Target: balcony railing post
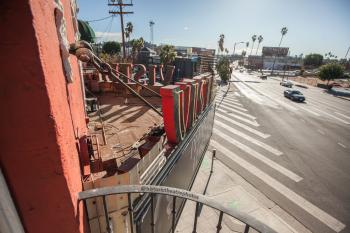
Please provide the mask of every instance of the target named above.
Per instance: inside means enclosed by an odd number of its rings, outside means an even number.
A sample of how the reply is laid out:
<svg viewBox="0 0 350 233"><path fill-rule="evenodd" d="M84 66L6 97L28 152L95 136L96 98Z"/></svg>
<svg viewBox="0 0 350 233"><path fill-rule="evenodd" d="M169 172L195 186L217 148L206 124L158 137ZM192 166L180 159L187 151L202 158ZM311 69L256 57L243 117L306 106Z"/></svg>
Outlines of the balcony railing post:
<svg viewBox="0 0 350 233"><path fill-rule="evenodd" d="M220 211L219 220L218 219L217 229L217 233L219 233L221 231L222 227L221 224L222 226L223 213L224 212Z"/></svg>
<svg viewBox="0 0 350 233"><path fill-rule="evenodd" d="M151 194L151 232L154 233L155 233L155 229L154 216L154 194Z"/></svg>
<svg viewBox="0 0 350 233"><path fill-rule="evenodd" d="M110 225L109 217L108 212L106 200L106 196L104 194L103 199L103 201L104 211L106 223L106 229L108 233L112 233L112 229Z"/></svg>
<svg viewBox="0 0 350 233"><path fill-rule="evenodd" d="M245 227L244 233L248 233L250 228L250 227L247 223Z"/></svg>
<svg viewBox="0 0 350 233"><path fill-rule="evenodd" d="M199 209L199 203L197 202L196 204L195 215L193 229L192 233L197 233L196 230L197 226L197 222Z"/></svg>
<svg viewBox="0 0 350 233"><path fill-rule="evenodd" d="M128 193L128 208L130 221L131 233L135 232L134 231L133 216L133 209L131 201L131 193Z"/></svg>
<svg viewBox="0 0 350 233"><path fill-rule="evenodd" d="M210 173L213 173L213 166L214 160L216 157L216 149L213 149L212 154L211 168Z"/></svg>
<svg viewBox="0 0 350 233"><path fill-rule="evenodd" d="M176 232L175 231L175 227L176 211L176 196L173 196L173 203L171 204L173 204L172 208L173 206L172 211L172 233Z"/></svg>

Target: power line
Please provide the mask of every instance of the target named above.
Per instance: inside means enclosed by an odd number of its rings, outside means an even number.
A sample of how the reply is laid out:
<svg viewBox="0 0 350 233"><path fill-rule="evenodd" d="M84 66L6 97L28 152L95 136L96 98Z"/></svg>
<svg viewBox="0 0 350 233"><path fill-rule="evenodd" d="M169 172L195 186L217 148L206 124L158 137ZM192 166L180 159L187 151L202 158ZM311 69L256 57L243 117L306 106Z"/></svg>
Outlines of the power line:
<svg viewBox="0 0 350 233"><path fill-rule="evenodd" d="M92 20L84 21L89 23L91 22L94 22L106 20L107 19L113 17L113 15L109 16L103 18Z"/></svg>

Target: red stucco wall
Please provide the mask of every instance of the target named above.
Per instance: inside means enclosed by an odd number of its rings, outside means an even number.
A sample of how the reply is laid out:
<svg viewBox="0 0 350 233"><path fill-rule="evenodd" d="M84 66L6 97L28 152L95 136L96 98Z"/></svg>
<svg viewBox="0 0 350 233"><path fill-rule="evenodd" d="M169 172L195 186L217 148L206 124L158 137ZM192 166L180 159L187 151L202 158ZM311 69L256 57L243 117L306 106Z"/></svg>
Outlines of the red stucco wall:
<svg viewBox="0 0 350 233"><path fill-rule="evenodd" d="M54 0L12 0L10 1L0 1L0 26L1 30L0 53L0 91L1 107L0 122L1 126L0 147L0 164L4 172L23 224L27 232L38 233L62 233L85 232L82 205L78 208L77 203L77 193L82 189L76 137L80 137L86 134L86 128L81 86L77 61L74 57L70 57L73 70L74 82L68 84L63 73L58 40L54 17ZM69 42L74 42L74 37L70 4L70 0L61 0L64 5L68 38Z"/></svg>

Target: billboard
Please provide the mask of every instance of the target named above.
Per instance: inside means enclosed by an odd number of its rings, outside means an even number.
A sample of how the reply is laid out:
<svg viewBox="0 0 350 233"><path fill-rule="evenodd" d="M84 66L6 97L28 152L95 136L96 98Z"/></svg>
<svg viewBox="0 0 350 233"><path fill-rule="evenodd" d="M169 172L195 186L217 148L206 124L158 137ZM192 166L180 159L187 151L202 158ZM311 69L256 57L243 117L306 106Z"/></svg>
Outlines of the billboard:
<svg viewBox="0 0 350 233"><path fill-rule="evenodd" d="M250 55L249 57L248 55L248 66L251 68L259 69L263 68L263 57L261 56Z"/></svg>
<svg viewBox="0 0 350 233"><path fill-rule="evenodd" d="M288 55L289 49L288 47L263 47L262 52L263 56L273 56L284 57Z"/></svg>

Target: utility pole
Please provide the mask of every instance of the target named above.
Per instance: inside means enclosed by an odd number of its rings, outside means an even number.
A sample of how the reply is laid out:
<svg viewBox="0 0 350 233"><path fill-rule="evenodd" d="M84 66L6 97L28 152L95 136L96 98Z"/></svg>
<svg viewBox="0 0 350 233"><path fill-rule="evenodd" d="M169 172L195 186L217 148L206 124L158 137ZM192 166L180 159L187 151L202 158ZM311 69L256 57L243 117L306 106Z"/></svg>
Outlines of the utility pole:
<svg viewBox="0 0 350 233"><path fill-rule="evenodd" d="M109 13L113 15L117 14L120 15L121 26L122 36L123 55L124 60L126 57L125 39L124 23L123 19L123 15L129 14L133 14L133 12L129 11L123 11L123 7L129 6L133 6L132 0L131 1L130 3L123 3L123 0L108 0L108 6L115 6L119 7L119 11L111 11L110 9Z"/></svg>

